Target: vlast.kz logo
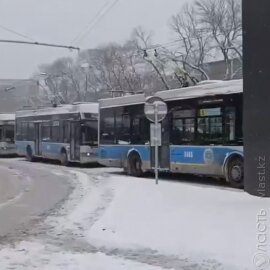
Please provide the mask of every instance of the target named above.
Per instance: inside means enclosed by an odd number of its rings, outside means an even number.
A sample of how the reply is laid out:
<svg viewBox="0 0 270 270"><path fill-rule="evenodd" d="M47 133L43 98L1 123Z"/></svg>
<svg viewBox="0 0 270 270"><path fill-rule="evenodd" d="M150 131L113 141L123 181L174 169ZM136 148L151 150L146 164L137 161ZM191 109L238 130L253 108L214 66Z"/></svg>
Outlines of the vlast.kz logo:
<svg viewBox="0 0 270 270"><path fill-rule="evenodd" d="M206 149L204 152L204 162L207 164L212 164L214 161L214 153L212 149Z"/></svg>
<svg viewBox="0 0 270 270"><path fill-rule="evenodd" d="M268 267L270 266L270 262L269 257L265 254L261 253L257 253L254 257L253 262L256 267L256 269L260 270L264 270L269 269Z"/></svg>
<svg viewBox="0 0 270 270"><path fill-rule="evenodd" d="M256 236L257 244L257 252L254 257L253 260L254 266L259 270L265 270L269 269L270 263L270 259L268 253L268 242L267 244L268 238L268 214L266 210L262 209L261 209L257 215L256 225L257 233L257 238Z"/></svg>

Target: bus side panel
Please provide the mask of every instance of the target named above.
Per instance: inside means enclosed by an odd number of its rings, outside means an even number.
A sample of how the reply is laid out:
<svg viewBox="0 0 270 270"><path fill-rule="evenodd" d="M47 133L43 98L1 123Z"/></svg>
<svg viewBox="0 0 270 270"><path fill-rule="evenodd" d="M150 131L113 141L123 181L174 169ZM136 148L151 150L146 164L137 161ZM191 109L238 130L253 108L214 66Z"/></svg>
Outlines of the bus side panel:
<svg viewBox="0 0 270 270"><path fill-rule="evenodd" d="M92 163L97 163L98 161L98 147L96 146L91 146L81 145L80 148L80 162L81 164Z"/></svg>
<svg viewBox="0 0 270 270"><path fill-rule="evenodd" d="M142 169L146 171L151 169L150 162L150 147L148 146L125 145L124 145L100 145L98 151L99 163L105 166L112 167L116 167L123 168L129 152L134 150L135 151L140 155L142 162Z"/></svg>
<svg viewBox="0 0 270 270"><path fill-rule="evenodd" d="M57 143L46 142L42 142L41 145L42 157L52 159L57 159L59 160L61 156L61 152L62 148L66 148L65 149L69 146L69 144Z"/></svg>
<svg viewBox="0 0 270 270"><path fill-rule="evenodd" d="M199 174L206 175L219 176L223 177L223 168L224 162L229 155L237 150L241 155L243 152L243 147L241 146L232 147L228 146L171 146L170 152L171 160L171 171L174 172L184 173Z"/></svg>
<svg viewBox="0 0 270 270"><path fill-rule="evenodd" d="M17 155L22 156L26 156L26 152L27 146L30 146L32 150L33 155L35 155L35 149L34 145L35 145L33 141L17 141L15 142L16 146L16 149Z"/></svg>

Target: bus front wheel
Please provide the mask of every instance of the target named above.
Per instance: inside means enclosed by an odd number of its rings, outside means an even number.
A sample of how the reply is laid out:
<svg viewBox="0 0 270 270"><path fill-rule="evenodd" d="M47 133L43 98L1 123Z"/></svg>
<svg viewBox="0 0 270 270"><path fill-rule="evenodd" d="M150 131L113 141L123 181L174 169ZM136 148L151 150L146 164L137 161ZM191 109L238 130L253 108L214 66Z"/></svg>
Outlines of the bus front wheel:
<svg viewBox="0 0 270 270"><path fill-rule="evenodd" d="M35 161L34 160L32 149L30 146L27 146L26 151L26 159L31 162Z"/></svg>
<svg viewBox="0 0 270 270"><path fill-rule="evenodd" d="M244 186L244 166L242 158L238 157L236 158L234 158L230 161L229 162L227 166L227 180L231 185L232 186L236 188L243 188Z"/></svg>
<svg viewBox="0 0 270 270"><path fill-rule="evenodd" d="M66 151L63 151L62 150L60 159L61 165L66 166L68 165L68 159Z"/></svg>
<svg viewBox="0 0 270 270"><path fill-rule="evenodd" d="M143 173L142 168L142 162L140 157L137 153L133 153L129 155L128 162L127 171L128 175L138 177L142 176Z"/></svg>

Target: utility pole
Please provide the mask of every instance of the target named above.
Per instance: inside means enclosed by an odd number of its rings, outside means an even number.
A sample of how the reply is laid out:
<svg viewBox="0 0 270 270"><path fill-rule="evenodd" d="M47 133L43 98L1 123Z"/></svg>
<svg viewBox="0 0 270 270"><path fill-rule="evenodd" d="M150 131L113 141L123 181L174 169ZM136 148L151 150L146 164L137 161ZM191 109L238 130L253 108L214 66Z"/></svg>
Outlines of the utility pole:
<svg viewBox="0 0 270 270"><path fill-rule="evenodd" d="M270 6L270 0L264 0L256 1L252 0L243 0L243 50L244 90L244 142L244 182L245 190L250 194L262 197L270 197L270 127L267 119L270 114L269 73L270 75L270 18L269 14Z"/></svg>

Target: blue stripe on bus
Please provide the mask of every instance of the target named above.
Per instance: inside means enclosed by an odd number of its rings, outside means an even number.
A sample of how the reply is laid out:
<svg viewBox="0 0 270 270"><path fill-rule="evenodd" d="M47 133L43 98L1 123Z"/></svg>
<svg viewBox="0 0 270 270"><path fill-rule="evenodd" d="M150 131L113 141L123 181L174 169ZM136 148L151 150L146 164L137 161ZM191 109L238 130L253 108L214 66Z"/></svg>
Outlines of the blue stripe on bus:
<svg viewBox="0 0 270 270"><path fill-rule="evenodd" d="M231 146L225 147L201 146L197 146L193 147L189 146L182 146L176 147L172 146L170 152L170 156L171 162L179 163L200 164L217 164L222 165L224 162L225 158L229 155L234 152L238 152L241 156L243 151L236 149L229 147Z"/></svg>
<svg viewBox="0 0 270 270"><path fill-rule="evenodd" d="M217 146L170 146L170 163L192 164L196 165L205 164L214 164L222 166L225 160L230 154L234 153L238 153L239 155L243 155L243 147ZM150 150L149 146L124 145L100 145L98 154L100 159L106 159L123 160L128 154L129 150L133 149L137 151L141 157L142 161L150 161Z"/></svg>
<svg viewBox="0 0 270 270"><path fill-rule="evenodd" d="M64 146L64 148L70 144L59 143L43 142L41 142L41 150L42 156L47 156L59 158L60 156L61 150ZM28 145L31 147L33 155L37 155L37 153L35 151L35 143L32 141L16 141L16 145L17 153L21 155L26 155L26 149Z"/></svg>
<svg viewBox="0 0 270 270"><path fill-rule="evenodd" d="M15 144L16 144L16 148L17 154L22 155L26 155L26 149L28 145L31 146L33 153L34 155L34 142L32 141L16 141Z"/></svg>
<svg viewBox="0 0 270 270"><path fill-rule="evenodd" d="M61 149L66 147L69 144L59 143L54 143L46 142L42 142L41 145L41 149L42 155L47 156L55 157L59 158L61 153Z"/></svg>
<svg viewBox="0 0 270 270"><path fill-rule="evenodd" d="M149 146L145 146L127 145L100 145L98 150L98 154L100 159L111 159L122 160L126 158L124 157L127 157L129 151L133 149L138 152L142 160L142 161L146 161L150 160L150 153Z"/></svg>

